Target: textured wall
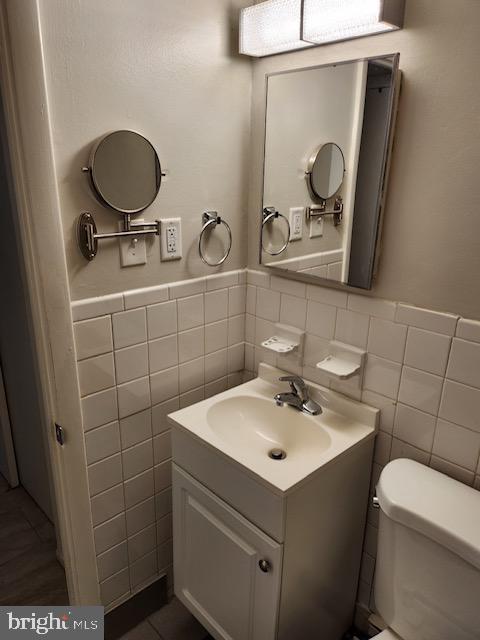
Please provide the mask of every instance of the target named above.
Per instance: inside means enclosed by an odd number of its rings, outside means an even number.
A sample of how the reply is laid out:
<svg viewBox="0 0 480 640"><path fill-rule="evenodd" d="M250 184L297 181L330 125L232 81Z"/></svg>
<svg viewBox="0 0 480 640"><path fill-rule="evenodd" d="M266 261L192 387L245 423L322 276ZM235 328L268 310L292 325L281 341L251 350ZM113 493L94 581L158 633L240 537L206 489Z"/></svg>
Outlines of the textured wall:
<svg viewBox="0 0 480 640"><path fill-rule="evenodd" d="M417 0L407 3L405 30L398 32L263 59L254 65L253 110L253 142L249 237L249 267L258 264L258 223L261 204L265 90L264 77L266 73L400 51L404 80L387 206L379 276L373 291L374 295L480 318L479 276L480 270L480 192L477 187L480 152L478 129L480 117L480 90L472 75L480 53L478 26L480 19L480 4L475 0Z"/></svg>
<svg viewBox="0 0 480 640"><path fill-rule="evenodd" d="M215 272L200 262L196 245L203 210L219 210L231 224L234 238L231 256L225 265L226 270L245 265L246 208L251 96L251 64L249 58L237 56L238 8L249 3L242 0L174 0L103 0L99 3L88 0L40 0L43 36L47 68L47 79L56 161L72 298L78 299ZM137 130L152 141L168 174L155 203L143 213L145 220L176 216L182 217L184 260L161 264L158 238L148 245L148 264L121 270L117 241L104 241L94 262L88 265L76 248L74 223L81 210L93 211L101 231L116 230L117 216L97 203L81 170L88 160L92 143L104 133L121 128Z"/></svg>

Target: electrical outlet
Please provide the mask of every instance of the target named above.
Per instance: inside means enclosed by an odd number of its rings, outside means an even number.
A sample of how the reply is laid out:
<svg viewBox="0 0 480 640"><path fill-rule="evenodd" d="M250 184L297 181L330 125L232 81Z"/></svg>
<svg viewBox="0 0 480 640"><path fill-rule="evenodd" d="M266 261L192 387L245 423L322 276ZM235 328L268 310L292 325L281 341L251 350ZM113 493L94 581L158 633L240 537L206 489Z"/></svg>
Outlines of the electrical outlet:
<svg viewBox="0 0 480 640"><path fill-rule="evenodd" d="M310 223L310 228L309 237L314 238L323 236L324 218L320 216L311 218Z"/></svg>
<svg viewBox="0 0 480 640"><path fill-rule="evenodd" d="M182 243L181 222L181 218L172 218L170 219L160 219L161 226L160 231L161 237L160 241L161 255L161 261L182 259Z"/></svg>
<svg viewBox="0 0 480 640"><path fill-rule="evenodd" d="M134 236L119 238L120 258L121 266L126 267L144 264L147 262L145 236L138 235L140 236ZM118 226L120 232L124 229L123 222L119 222ZM135 221L142 222L145 220L141 219Z"/></svg>
<svg viewBox="0 0 480 640"><path fill-rule="evenodd" d="M303 219L305 211L304 207L294 207L289 210L290 236L289 240L292 241L301 240L303 233Z"/></svg>

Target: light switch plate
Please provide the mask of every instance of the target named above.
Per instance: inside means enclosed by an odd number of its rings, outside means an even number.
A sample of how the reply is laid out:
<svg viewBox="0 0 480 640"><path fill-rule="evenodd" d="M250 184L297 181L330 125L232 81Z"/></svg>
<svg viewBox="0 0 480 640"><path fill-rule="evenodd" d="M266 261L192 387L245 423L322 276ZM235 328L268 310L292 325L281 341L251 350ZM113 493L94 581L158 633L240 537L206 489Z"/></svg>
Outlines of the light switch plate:
<svg viewBox="0 0 480 640"><path fill-rule="evenodd" d="M324 221L323 217L315 217L310 219L310 228L309 237L314 238L323 236L324 228Z"/></svg>
<svg viewBox="0 0 480 640"><path fill-rule="evenodd" d="M305 210L303 207L292 207L289 211L290 235L290 241L301 240L303 235L303 222Z"/></svg>
<svg viewBox="0 0 480 640"><path fill-rule="evenodd" d="M119 239L120 257L121 267L128 267L137 265L146 264L147 260L146 253L146 247L145 236L140 235L138 236L133 236L122 238L121 236ZM119 231L123 231L123 222L119 222L118 225ZM145 222L141 218L140 220L136 220L136 222Z"/></svg>
<svg viewBox="0 0 480 640"><path fill-rule="evenodd" d="M161 261L182 259L182 241L181 218L172 218L168 219L160 219L160 235Z"/></svg>

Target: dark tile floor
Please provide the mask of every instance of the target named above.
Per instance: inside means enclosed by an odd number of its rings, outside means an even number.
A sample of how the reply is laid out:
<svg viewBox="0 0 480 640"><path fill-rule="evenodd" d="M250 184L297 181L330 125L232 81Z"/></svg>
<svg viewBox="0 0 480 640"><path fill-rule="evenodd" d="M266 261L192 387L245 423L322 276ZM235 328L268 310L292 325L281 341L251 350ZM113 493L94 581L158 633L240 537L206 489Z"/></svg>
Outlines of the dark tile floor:
<svg viewBox="0 0 480 640"><path fill-rule="evenodd" d="M69 604L64 570L56 558L56 542L54 528L48 519L22 487L11 489L0 474L0 606L19 605L35 605L41 606Z"/></svg>
<svg viewBox="0 0 480 640"><path fill-rule="evenodd" d="M207 640L211 638L209 634L189 612L178 599L173 598L171 602L152 615L139 625L123 636L120 640Z"/></svg>

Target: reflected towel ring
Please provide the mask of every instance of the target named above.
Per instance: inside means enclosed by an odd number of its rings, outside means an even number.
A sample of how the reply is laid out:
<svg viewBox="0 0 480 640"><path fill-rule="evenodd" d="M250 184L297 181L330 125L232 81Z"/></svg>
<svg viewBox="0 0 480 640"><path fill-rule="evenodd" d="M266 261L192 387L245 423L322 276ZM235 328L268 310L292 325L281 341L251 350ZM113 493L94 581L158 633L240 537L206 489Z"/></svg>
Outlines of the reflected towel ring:
<svg viewBox="0 0 480 640"><path fill-rule="evenodd" d="M263 209L263 213L261 229L261 242L262 250L266 253L270 255L275 256L279 255L285 251L289 244L291 231L289 222L287 218L276 210L275 207L267 207ZM287 226L287 239L285 243L279 250L275 251L271 251L265 248L264 243L264 231L266 224L278 218L282 218L285 222Z"/></svg>
<svg viewBox="0 0 480 640"><path fill-rule="evenodd" d="M213 211L203 213L202 218L203 225L199 237L198 248L200 257L207 266L214 267L219 266L225 262L229 255L232 247L232 234L231 229L227 222L219 216L217 212ZM202 240L205 233L209 228L214 228L220 224L225 225L228 233L229 241L227 250L220 260L214 263L208 261L203 254L202 244Z"/></svg>

